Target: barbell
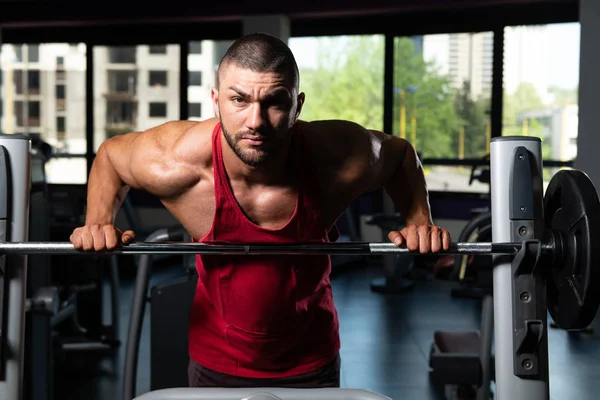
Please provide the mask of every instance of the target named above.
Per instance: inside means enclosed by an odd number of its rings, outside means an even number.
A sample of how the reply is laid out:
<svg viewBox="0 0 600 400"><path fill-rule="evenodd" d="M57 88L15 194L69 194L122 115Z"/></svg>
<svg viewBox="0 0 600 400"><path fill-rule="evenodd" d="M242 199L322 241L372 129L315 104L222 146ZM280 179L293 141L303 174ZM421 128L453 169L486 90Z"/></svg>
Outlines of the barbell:
<svg viewBox="0 0 600 400"><path fill-rule="evenodd" d="M77 249L69 242L5 242L0 244L0 254L40 254L57 255L80 254L103 255L126 254L199 254L222 255L265 255L269 254L290 255L369 255L407 253L417 255L423 254L391 243L348 242L332 243L254 244L216 244L194 243L164 242L140 242L122 245L109 250L94 251ZM431 254L516 254L522 246L521 242L507 243L481 242L452 242L447 250L443 250ZM542 252L549 255L555 254L554 244L549 243L542 245Z"/></svg>

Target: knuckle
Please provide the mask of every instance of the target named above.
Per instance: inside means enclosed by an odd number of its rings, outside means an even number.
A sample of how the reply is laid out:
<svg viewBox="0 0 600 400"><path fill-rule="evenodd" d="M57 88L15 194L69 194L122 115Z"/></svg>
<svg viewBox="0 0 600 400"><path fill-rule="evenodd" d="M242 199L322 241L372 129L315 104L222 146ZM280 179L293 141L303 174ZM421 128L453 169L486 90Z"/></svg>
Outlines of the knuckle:
<svg viewBox="0 0 600 400"><path fill-rule="evenodd" d="M101 225L97 224L91 224L88 226L91 231L97 231L101 230Z"/></svg>

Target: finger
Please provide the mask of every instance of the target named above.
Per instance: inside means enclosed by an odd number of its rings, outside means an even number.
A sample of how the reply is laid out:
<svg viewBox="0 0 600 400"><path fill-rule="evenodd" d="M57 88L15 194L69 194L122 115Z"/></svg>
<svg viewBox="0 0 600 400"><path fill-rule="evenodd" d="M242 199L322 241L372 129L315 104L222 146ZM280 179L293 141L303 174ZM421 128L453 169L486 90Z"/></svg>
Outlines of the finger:
<svg viewBox="0 0 600 400"><path fill-rule="evenodd" d="M102 227L104 235L105 241L105 245L107 250L111 250L115 248L118 244L118 233L114 228L112 225L106 225Z"/></svg>
<svg viewBox="0 0 600 400"><path fill-rule="evenodd" d="M442 236L441 238L442 233L441 229L437 226L433 226L431 229L430 234L430 246L431 252L435 253L440 251L442 247Z"/></svg>
<svg viewBox="0 0 600 400"><path fill-rule="evenodd" d="M102 251L106 249L106 242L105 233L102 227L98 225L99 226L95 226L92 232L93 236L93 242L94 250L97 251Z"/></svg>
<svg viewBox="0 0 600 400"><path fill-rule="evenodd" d="M444 250L449 250L451 242L451 236L448 230L447 229L443 229L442 240Z"/></svg>
<svg viewBox="0 0 600 400"><path fill-rule="evenodd" d="M79 243L81 242L79 234L80 230L80 228L75 228L69 238L70 242L74 245L75 248L77 248L81 245Z"/></svg>
<svg viewBox="0 0 600 400"><path fill-rule="evenodd" d="M431 248L431 240L430 227L427 225L424 225L420 226L418 231L419 239L419 249L421 254L427 253L430 252Z"/></svg>
<svg viewBox="0 0 600 400"><path fill-rule="evenodd" d="M86 227L86 228L82 230L81 235L82 246L80 247L85 251L91 251L93 248L93 240L92 233L90 229Z"/></svg>
<svg viewBox="0 0 600 400"><path fill-rule="evenodd" d="M419 235L418 230L416 225L412 225L405 228L404 233L407 248L411 251L415 251L419 249L420 245L419 240Z"/></svg>
<svg viewBox="0 0 600 400"><path fill-rule="evenodd" d="M135 242L135 233L131 230L126 230L122 235L121 240L123 244L128 244L133 242L134 240Z"/></svg>
<svg viewBox="0 0 600 400"><path fill-rule="evenodd" d="M388 235L389 240L397 246L399 247L403 245L401 244L404 244L404 238L400 232L398 231L391 231Z"/></svg>
<svg viewBox="0 0 600 400"><path fill-rule="evenodd" d="M80 249L82 246L82 240L79 231L75 230L71 235L69 240L70 240L73 245L75 249Z"/></svg>

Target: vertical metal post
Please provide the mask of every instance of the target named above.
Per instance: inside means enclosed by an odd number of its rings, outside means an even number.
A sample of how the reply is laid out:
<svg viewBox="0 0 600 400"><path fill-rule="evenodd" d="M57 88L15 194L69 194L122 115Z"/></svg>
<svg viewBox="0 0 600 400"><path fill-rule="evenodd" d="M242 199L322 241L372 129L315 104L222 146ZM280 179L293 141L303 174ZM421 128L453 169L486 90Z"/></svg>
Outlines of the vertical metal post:
<svg viewBox="0 0 600 400"><path fill-rule="evenodd" d="M541 142L540 138L515 136L516 137L498 137L492 138L490 147L492 228L493 242L518 242L528 239L541 239L543 223L541 204L543 198ZM547 337L547 317L545 313L539 317L542 321L542 334L537 351L539 355L539 365L534 365L539 374L536 378L520 377L515 374L517 357L514 345L514 336L521 331L520 326L515 327L515 316L521 315L522 305L515 298L513 291L514 280L511 260L501 255L494 255L494 270L493 274L494 304L495 375L497 400L549 400ZM516 170L517 150L531 160L530 165L531 175ZM535 291L535 302L541 308L545 309L545 291ZM514 206L528 215L515 217ZM521 206L521 201L528 201L532 207Z"/></svg>
<svg viewBox="0 0 600 400"><path fill-rule="evenodd" d="M3 313L7 313L8 321L6 332L1 332L6 338L7 350L4 380L0 382L0 400L21 400L23 396L23 379L24 347L27 277L27 255L11 255L5 266L5 279L10 279L8 287L8 296L4 296L9 305L3 304ZM31 142L28 136L0 134L0 145L5 148L8 154L8 177L9 181L7 193L0 194L7 196L10 206L6 241L15 242L24 242L28 241L30 190L31 183L30 164L30 152Z"/></svg>

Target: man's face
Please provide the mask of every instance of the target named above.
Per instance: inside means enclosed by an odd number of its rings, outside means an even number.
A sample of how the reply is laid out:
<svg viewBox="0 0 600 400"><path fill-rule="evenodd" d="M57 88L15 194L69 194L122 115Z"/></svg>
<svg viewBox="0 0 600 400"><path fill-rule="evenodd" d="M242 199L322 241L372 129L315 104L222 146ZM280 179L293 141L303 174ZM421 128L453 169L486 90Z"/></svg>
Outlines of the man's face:
<svg viewBox="0 0 600 400"><path fill-rule="evenodd" d="M297 120L304 98L304 94L298 94L296 88L281 73L260 73L238 67L234 65L228 65L221 71L218 89L213 89L211 95L216 115L221 122L225 138L239 159L248 165L256 167L262 165L278 153L290 134L290 129Z"/></svg>

